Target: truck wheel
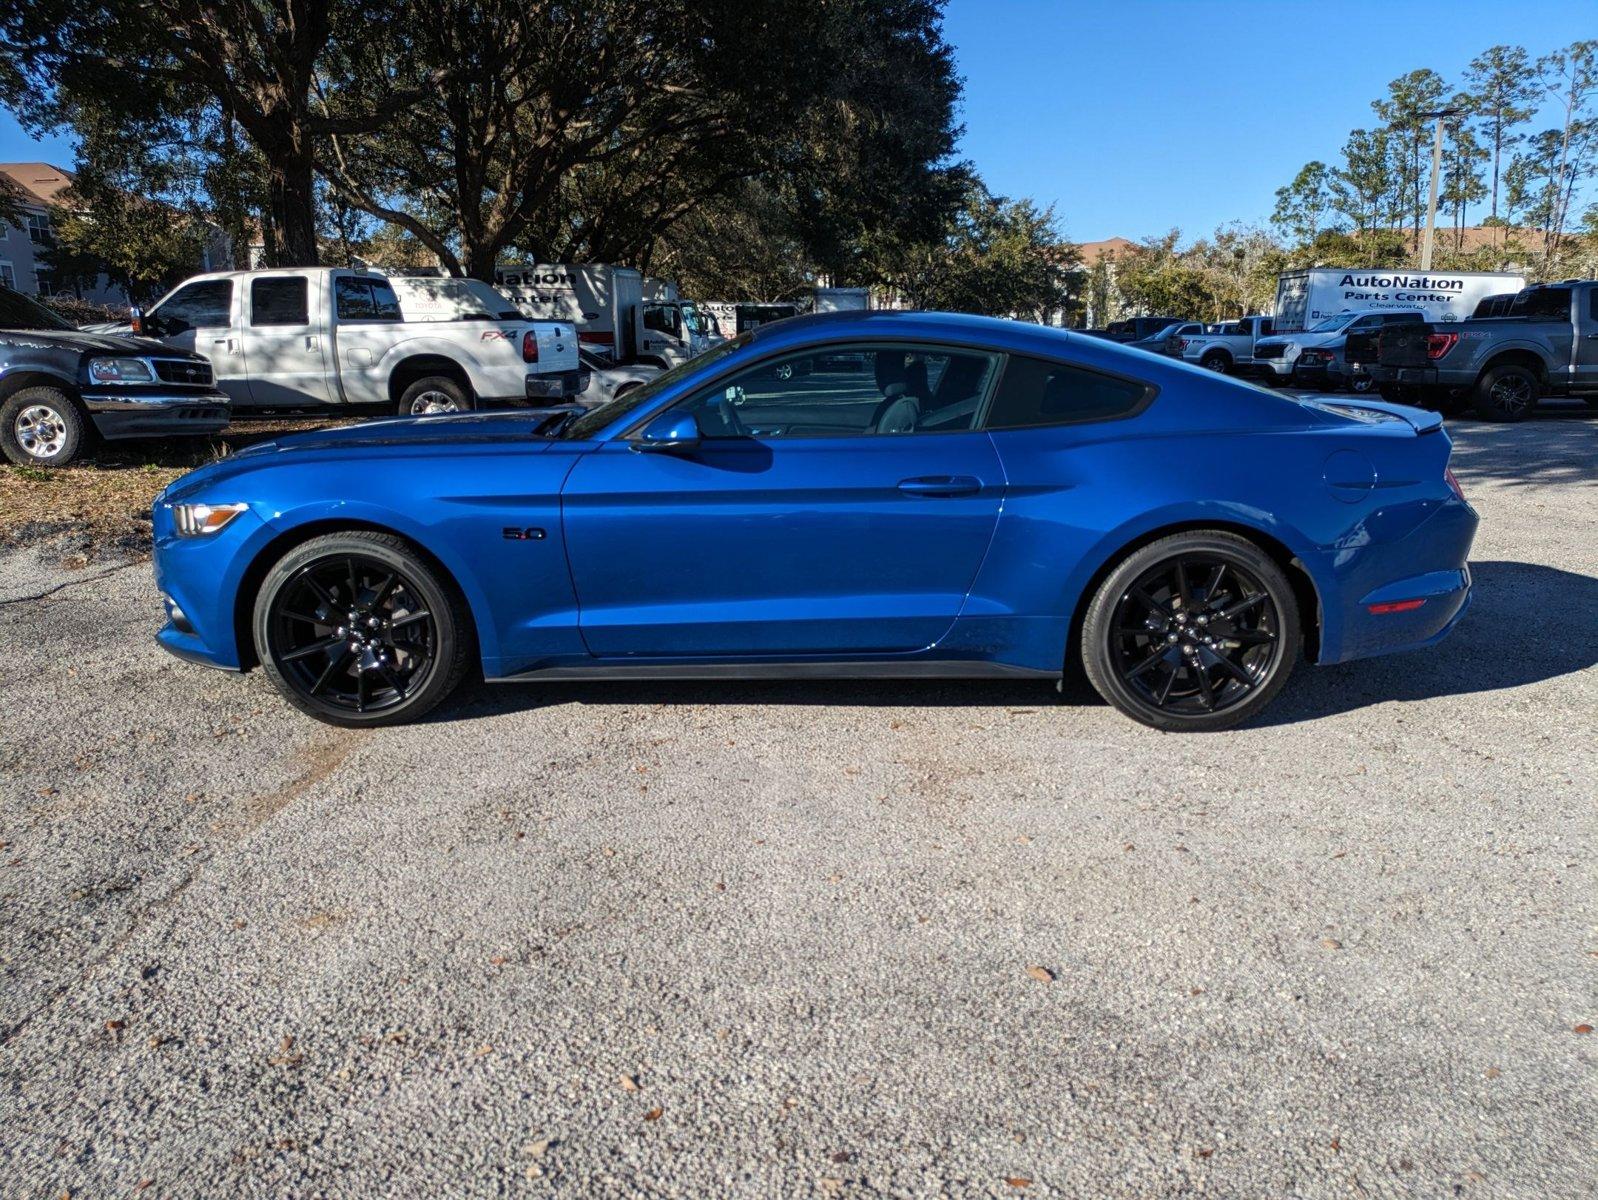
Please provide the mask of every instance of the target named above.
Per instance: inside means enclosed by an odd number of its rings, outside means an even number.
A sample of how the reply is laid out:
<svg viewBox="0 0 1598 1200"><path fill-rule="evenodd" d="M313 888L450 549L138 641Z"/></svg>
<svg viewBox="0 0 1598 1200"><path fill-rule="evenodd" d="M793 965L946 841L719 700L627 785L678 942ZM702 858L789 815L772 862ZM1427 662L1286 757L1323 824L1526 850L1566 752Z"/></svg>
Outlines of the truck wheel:
<svg viewBox="0 0 1598 1200"><path fill-rule="evenodd" d="M1203 368L1214 372L1225 373L1229 370L1231 360L1226 354L1219 352L1212 352L1204 355L1200 360L1200 364Z"/></svg>
<svg viewBox="0 0 1598 1200"><path fill-rule="evenodd" d="M398 407L399 414L403 416L417 416L471 411L475 406L471 395L454 380L443 376L434 376L420 379L408 386L402 394Z"/></svg>
<svg viewBox="0 0 1598 1200"><path fill-rule="evenodd" d="M43 467L60 467L72 462L84 447L85 429L83 417L74 402L61 390L46 386L22 388L0 405L0 446L9 460L16 464Z"/></svg>
<svg viewBox="0 0 1598 1200"><path fill-rule="evenodd" d="M1481 419L1514 422L1525 419L1535 408L1540 390L1539 381L1533 371L1521 366L1510 364L1488 370L1477 382L1472 399L1474 411Z"/></svg>
<svg viewBox="0 0 1598 1200"><path fill-rule="evenodd" d="M1359 374L1352 376L1348 385L1349 391L1355 394L1368 394L1375 389L1374 380L1367 374Z"/></svg>

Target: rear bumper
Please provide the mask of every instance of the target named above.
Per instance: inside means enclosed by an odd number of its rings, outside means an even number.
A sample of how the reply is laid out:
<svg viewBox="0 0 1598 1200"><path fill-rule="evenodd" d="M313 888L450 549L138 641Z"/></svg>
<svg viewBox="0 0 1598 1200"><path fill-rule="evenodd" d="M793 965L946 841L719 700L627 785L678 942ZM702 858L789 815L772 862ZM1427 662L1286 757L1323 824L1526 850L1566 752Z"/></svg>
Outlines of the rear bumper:
<svg viewBox="0 0 1598 1200"><path fill-rule="evenodd" d="M1400 367L1372 364L1366 369L1377 385L1394 384L1424 388L1441 387L1465 387L1474 382L1474 377L1468 372L1440 372L1437 367Z"/></svg>
<svg viewBox="0 0 1598 1200"><path fill-rule="evenodd" d="M538 400L563 399L575 396L587 387L590 373L581 369L564 372L525 376L525 398Z"/></svg>
<svg viewBox="0 0 1598 1200"><path fill-rule="evenodd" d="M1337 599L1323 615L1320 663L1329 664L1430 646L1448 635L1468 606L1472 581L1467 561L1478 523L1477 515L1467 503L1452 498L1405 536L1392 541L1369 545L1339 573Z"/></svg>
<svg viewBox="0 0 1598 1200"><path fill-rule="evenodd" d="M1284 359L1254 359L1238 365L1237 371L1245 376L1260 377L1270 376L1282 380L1290 378L1293 373L1292 361Z"/></svg>
<svg viewBox="0 0 1598 1200"><path fill-rule="evenodd" d="M100 436L108 439L170 435L209 435L225 429L231 421L230 399L223 392L134 394L114 393L84 393L81 398Z"/></svg>

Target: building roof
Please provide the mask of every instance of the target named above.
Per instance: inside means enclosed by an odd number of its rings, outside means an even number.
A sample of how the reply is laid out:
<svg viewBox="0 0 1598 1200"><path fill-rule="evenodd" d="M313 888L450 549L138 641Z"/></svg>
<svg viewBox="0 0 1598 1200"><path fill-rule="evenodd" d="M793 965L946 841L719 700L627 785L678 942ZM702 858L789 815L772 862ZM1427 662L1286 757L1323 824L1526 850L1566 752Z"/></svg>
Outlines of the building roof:
<svg viewBox="0 0 1598 1200"><path fill-rule="evenodd" d="M1099 241L1080 243L1077 248L1084 266L1091 267L1104 257L1116 255L1130 248L1134 247L1135 243L1126 238L1118 236Z"/></svg>
<svg viewBox="0 0 1598 1200"><path fill-rule="evenodd" d="M70 171L46 163L25 162L21 163L0 163L0 173L21 191L22 203L46 206L56 203L61 193L71 187L74 177Z"/></svg>

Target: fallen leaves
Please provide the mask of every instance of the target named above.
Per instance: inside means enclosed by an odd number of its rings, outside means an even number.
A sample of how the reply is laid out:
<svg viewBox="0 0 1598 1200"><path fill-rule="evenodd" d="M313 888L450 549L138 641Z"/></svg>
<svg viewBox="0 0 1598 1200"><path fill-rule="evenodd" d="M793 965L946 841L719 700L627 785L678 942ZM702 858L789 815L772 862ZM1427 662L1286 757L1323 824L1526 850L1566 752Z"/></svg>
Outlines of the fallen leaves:
<svg viewBox="0 0 1598 1200"><path fill-rule="evenodd" d="M1007 1177L1003 1180L1009 1187L1017 1189L1026 1189L1032 1186L1033 1180L1026 1177Z"/></svg>
<svg viewBox="0 0 1598 1200"><path fill-rule="evenodd" d="M657 1106L646 1112L643 1116L643 1120L647 1122L655 1122L661 1119L663 1115L663 1107Z"/></svg>
<svg viewBox="0 0 1598 1200"><path fill-rule="evenodd" d="M1338 939L1328 937L1322 939L1321 944L1325 949L1332 950L1340 950L1344 947Z"/></svg>
<svg viewBox="0 0 1598 1200"><path fill-rule="evenodd" d="M1574 1026L1573 1031L1578 1034L1591 1034L1593 1031L1593 1026L1590 1024L1582 1023Z"/></svg>
<svg viewBox="0 0 1598 1200"><path fill-rule="evenodd" d="M640 1090L640 1085L636 1076L628 1074L622 1074L619 1079L619 1085L624 1091L631 1092L636 1092Z"/></svg>
<svg viewBox="0 0 1598 1200"><path fill-rule="evenodd" d="M1054 971L1041 965L1028 965L1026 969L1026 974L1033 979L1042 982L1053 982L1058 977Z"/></svg>

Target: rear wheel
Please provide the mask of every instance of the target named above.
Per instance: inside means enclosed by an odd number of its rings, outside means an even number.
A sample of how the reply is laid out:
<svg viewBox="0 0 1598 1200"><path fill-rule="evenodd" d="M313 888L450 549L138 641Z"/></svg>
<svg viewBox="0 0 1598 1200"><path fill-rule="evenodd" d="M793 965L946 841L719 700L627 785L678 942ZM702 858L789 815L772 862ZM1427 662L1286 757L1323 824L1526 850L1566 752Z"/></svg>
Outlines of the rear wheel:
<svg viewBox="0 0 1598 1200"><path fill-rule="evenodd" d="M1231 361L1229 356L1221 352L1211 352L1201 356L1200 365L1205 369L1220 373L1225 373L1230 369Z"/></svg>
<svg viewBox="0 0 1598 1200"><path fill-rule="evenodd" d="M256 600L253 623L255 645L263 669L291 705L324 722L346 726L386 725L417 719L445 698L459 683L468 666L472 640L466 608L454 587L403 538L373 531L353 531L317 537L291 551L269 570Z"/></svg>
<svg viewBox="0 0 1598 1200"><path fill-rule="evenodd" d="M84 446L86 433L84 419L71 398L57 388L42 386L23 388L0 404L0 448L12 463L42 467L64 467L77 458Z"/></svg>
<svg viewBox="0 0 1598 1200"><path fill-rule="evenodd" d="M474 406L470 392L446 375L421 378L408 386L402 394L398 407L399 415L414 416L453 413L470 411Z"/></svg>
<svg viewBox="0 0 1598 1200"><path fill-rule="evenodd" d="M1112 570L1091 601L1082 627L1081 655L1090 682L1107 701L1134 720L1166 731L1201 731L1231 728L1258 713L1282 688L1296 663L1301 639L1300 617L1291 585L1278 565L1257 546L1238 535L1220 531L1197 531L1165 537L1129 555Z"/></svg>
<svg viewBox="0 0 1598 1200"><path fill-rule="evenodd" d="M1526 367L1511 364L1496 367L1484 373L1475 386L1472 401L1475 413L1483 419L1510 422L1517 422L1529 416L1535 407L1540 393L1540 383L1535 373Z"/></svg>
<svg viewBox="0 0 1598 1200"><path fill-rule="evenodd" d="M1375 381L1367 374L1360 373L1352 375L1347 386L1351 392L1357 394L1368 394L1375 389Z"/></svg>

